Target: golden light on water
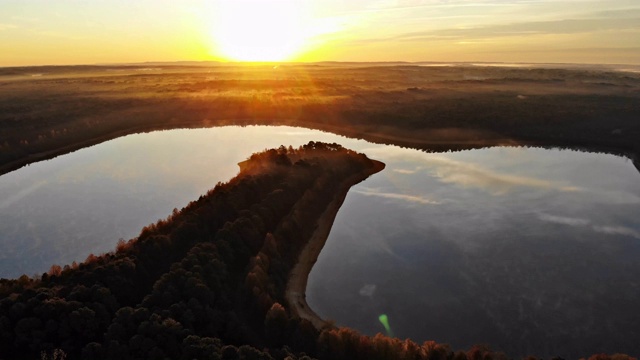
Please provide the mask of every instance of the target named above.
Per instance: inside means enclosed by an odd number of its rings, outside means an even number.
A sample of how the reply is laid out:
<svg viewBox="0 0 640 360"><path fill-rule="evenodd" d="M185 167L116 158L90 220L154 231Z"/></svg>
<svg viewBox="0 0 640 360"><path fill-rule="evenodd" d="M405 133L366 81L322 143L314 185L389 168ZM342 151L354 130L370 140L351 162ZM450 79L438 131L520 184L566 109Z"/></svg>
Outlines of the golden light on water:
<svg viewBox="0 0 640 360"><path fill-rule="evenodd" d="M307 1L291 1L285 0L277 1L237 0L235 1L220 1L214 8L213 22L212 27L213 51L228 60L243 61L278 61L289 60L301 52L310 35Z"/></svg>

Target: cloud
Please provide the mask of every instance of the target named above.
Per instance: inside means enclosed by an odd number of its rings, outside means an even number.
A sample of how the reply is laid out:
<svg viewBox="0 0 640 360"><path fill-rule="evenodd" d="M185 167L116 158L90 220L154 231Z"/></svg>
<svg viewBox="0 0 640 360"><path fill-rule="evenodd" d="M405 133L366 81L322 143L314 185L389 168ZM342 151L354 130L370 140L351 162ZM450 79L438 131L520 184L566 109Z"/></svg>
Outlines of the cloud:
<svg viewBox="0 0 640 360"><path fill-rule="evenodd" d="M468 163L452 160L445 157L435 156L426 160L427 165L433 166L432 174L444 182L468 188L479 188L490 192L496 195L502 195L508 193L517 187L528 187L567 192L581 191L582 190L573 186L569 186L546 180L530 177L506 174L481 167L475 164Z"/></svg>
<svg viewBox="0 0 640 360"><path fill-rule="evenodd" d="M406 202L424 205L440 205L441 202L429 199L423 196L411 195L396 193L381 192L377 189L365 188L363 190L359 190L354 192L367 196L374 196L388 199L405 201Z"/></svg>
<svg viewBox="0 0 640 360"><path fill-rule="evenodd" d="M11 16L11 19L16 21L23 22L32 23L36 23L40 22L40 18L23 16Z"/></svg>
<svg viewBox="0 0 640 360"><path fill-rule="evenodd" d="M476 163L465 162L451 159L447 155L435 154L415 154L410 150L398 148L388 148L383 151L379 150L372 150L365 152L382 160L397 158L419 164L414 171L428 171L430 175L435 177L444 182L467 188L478 188L496 195L506 194L514 190L518 187L527 187L565 192L571 192L584 191L584 189L564 183L531 177L508 174L486 168ZM401 173L405 170L412 171L411 169L401 169Z"/></svg>
<svg viewBox="0 0 640 360"><path fill-rule="evenodd" d="M605 10L593 13L591 17L618 19L622 17L627 18L636 17L636 18L640 17L640 8L629 8L631 9L617 10Z"/></svg>
<svg viewBox="0 0 640 360"><path fill-rule="evenodd" d="M590 224L590 221L586 219L557 216L543 213L538 214L538 218L543 221L548 222L565 225L572 226L586 226Z"/></svg>
<svg viewBox="0 0 640 360"><path fill-rule="evenodd" d="M58 38L70 40L83 40L88 38L85 36L81 36L64 33L56 31L46 30L35 29L31 31L33 32L32 33L42 36L54 38Z"/></svg>
<svg viewBox="0 0 640 360"><path fill-rule="evenodd" d="M573 19L546 21L503 24L479 27L459 28L444 29L424 32L416 32L401 34L393 37L393 40L400 41L406 41L445 40L449 41L462 40L475 40L491 38L534 35L549 35L574 34L618 30L637 30L640 22L640 17L636 18L619 18L615 19L611 18L599 19Z"/></svg>
<svg viewBox="0 0 640 360"><path fill-rule="evenodd" d="M408 169L393 169L392 171L397 173L404 174L415 174L418 170L416 169L412 170Z"/></svg>
<svg viewBox="0 0 640 360"><path fill-rule="evenodd" d="M10 29L14 29L18 27L16 25L8 24L1 24L0 22L0 31L8 30Z"/></svg>
<svg viewBox="0 0 640 360"><path fill-rule="evenodd" d="M566 54L586 54L601 53L625 55L631 55L640 53L640 47L631 47L627 46L617 47L611 46L613 47L579 47L562 49L562 52ZM534 49L521 50L527 53L535 54L558 53L559 50L554 48L547 48L543 49L538 48ZM512 53L514 50L491 50L491 53L499 54L506 53ZM500 64L500 66L506 66L512 64ZM616 71L624 71L624 69L616 69ZM631 70L634 72L638 72L638 70Z"/></svg>
<svg viewBox="0 0 640 360"><path fill-rule="evenodd" d="M605 202L620 205L636 205L640 204L640 196L627 192L623 191L609 190L595 190L592 194L600 200Z"/></svg>
<svg viewBox="0 0 640 360"><path fill-rule="evenodd" d="M372 297L374 294L376 290L377 286L374 284L366 284L359 290L359 294L362 296L368 297Z"/></svg>
<svg viewBox="0 0 640 360"><path fill-rule="evenodd" d="M538 218L543 221L568 226L589 228L598 233L609 235L619 235L632 237L640 240L640 232L632 228L623 226L597 225L591 225L592 221L585 219L552 215L544 213L539 213Z"/></svg>
<svg viewBox="0 0 640 360"><path fill-rule="evenodd" d="M630 30L637 31L640 20L640 9L632 8L628 9L593 12L583 17L567 15L565 18L536 21L512 21L518 17L506 18L495 18L494 24L458 26L445 25L427 30L409 31L385 37L357 39L357 42L365 44L370 43L406 41L407 42L459 41L475 42L499 38L538 35L561 35ZM417 5L413 7L450 7L461 8L467 6L508 6L504 3L492 2L479 3L458 1L444 4L439 4L432 2L428 5ZM424 15L427 19L440 19L461 17L470 19L474 15L463 11L460 15L453 16L449 13L436 13ZM531 2L512 2L508 5L530 4ZM402 9L402 7L396 7L393 9Z"/></svg>
<svg viewBox="0 0 640 360"><path fill-rule="evenodd" d="M17 202L35 191L47 183L48 182L43 180L34 183L31 185L23 189L18 191L4 200L0 201L0 209L4 209Z"/></svg>
<svg viewBox="0 0 640 360"><path fill-rule="evenodd" d="M633 237L640 240L640 232L637 231L631 228L626 227L622 226L593 226L593 230L600 233L611 235L620 235Z"/></svg>
<svg viewBox="0 0 640 360"><path fill-rule="evenodd" d="M424 8L435 9L440 8L444 9L474 7L514 7L521 4L550 3L554 1L546 0L511 0L507 2L496 0L487 0L483 1L473 0L379 0L371 3L365 8L370 11L410 10L414 10Z"/></svg>

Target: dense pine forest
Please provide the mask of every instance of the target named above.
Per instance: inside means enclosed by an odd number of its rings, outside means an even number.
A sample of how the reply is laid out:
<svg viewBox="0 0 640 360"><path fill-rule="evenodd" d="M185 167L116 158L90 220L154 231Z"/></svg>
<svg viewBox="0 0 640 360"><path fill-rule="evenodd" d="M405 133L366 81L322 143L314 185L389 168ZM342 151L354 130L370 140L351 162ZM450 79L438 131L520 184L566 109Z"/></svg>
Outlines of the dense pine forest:
<svg viewBox="0 0 640 360"><path fill-rule="evenodd" d="M218 183L215 188L167 218L144 228L138 237L118 244L114 252L90 256L82 263L62 266L53 265L49 271L36 278L25 276L12 280L0 279L0 359L311 359L421 359L474 360L507 359L506 355L479 345L465 351L455 351L446 345L429 342L418 344L410 340L393 339L379 334L373 337L363 336L348 328L337 328L327 324L319 328L293 313L285 298L285 291L290 274L308 240L316 230L318 219L341 191L380 170L380 163L334 144L312 142L297 149L282 147L253 155L240 165L241 173L225 184ZM625 355L595 355L590 359L631 359Z"/></svg>

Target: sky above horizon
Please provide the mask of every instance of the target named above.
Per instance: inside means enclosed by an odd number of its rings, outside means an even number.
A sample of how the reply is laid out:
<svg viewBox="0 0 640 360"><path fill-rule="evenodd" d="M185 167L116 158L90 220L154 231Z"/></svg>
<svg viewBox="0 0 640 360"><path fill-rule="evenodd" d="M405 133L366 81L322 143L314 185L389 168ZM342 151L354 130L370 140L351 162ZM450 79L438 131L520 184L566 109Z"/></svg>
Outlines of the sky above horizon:
<svg viewBox="0 0 640 360"><path fill-rule="evenodd" d="M0 0L0 66L123 63L154 61L220 60L229 61L455 61L620 64L640 64L640 1L636 0L384 0L375 1L353 0L208 0L139 0L135 1L115 0Z"/></svg>

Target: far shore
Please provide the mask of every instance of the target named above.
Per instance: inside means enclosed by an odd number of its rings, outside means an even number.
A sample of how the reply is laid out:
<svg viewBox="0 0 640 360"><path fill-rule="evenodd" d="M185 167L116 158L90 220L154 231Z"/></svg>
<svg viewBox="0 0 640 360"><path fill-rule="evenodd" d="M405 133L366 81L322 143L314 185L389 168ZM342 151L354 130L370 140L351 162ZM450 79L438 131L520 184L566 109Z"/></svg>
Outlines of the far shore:
<svg viewBox="0 0 640 360"><path fill-rule="evenodd" d="M30 154L10 162L0 165L0 176L36 162L48 160L85 148L125 136L156 131L196 128L211 128L229 126L288 126L305 128L328 132L343 136L355 138L361 138L367 141L383 144L392 144L420 149L427 149L431 147L476 148L505 145L527 145L508 138L501 138L475 139L450 137L437 131L427 131L426 133L406 132L401 135L394 135L390 132L373 132L363 129L352 129L346 126L339 126L327 124L317 124L313 122L298 121L293 119L222 119L213 121L189 120L165 124L161 122L156 123L135 125L103 134L95 137L82 139L57 148Z"/></svg>
<svg viewBox="0 0 640 360"><path fill-rule="evenodd" d="M95 137L74 142L58 148L27 155L19 159L0 165L0 176L37 162L48 160L88 147L125 136L156 131L197 128L211 128L229 126L288 126L305 128L328 132L343 136L360 139L379 144L392 144L398 146L438 152L439 151L458 150L499 146L505 146L564 147L593 152L602 152L630 158L640 172L640 157L635 152L614 147L594 144L589 146L572 146L560 143L543 141L531 142L518 141L511 138L496 137L489 134L485 137L474 138L470 135L460 137L458 133L453 135L444 130L405 131L386 129L390 131L373 131L336 125L297 121L290 119L257 120L253 119L224 119L211 122L187 121L165 124L161 123L153 124L135 125L129 128L118 130Z"/></svg>
<svg viewBox="0 0 640 360"><path fill-rule="evenodd" d="M572 69L478 67L472 64L443 68L412 66L378 66L362 62L336 67L329 64L282 67L276 73L272 67L206 67L174 66L171 71L140 74L136 72L110 72L114 67L54 67L48 70L51 76L19 78L0 76L0 175L38 161L44 160L129 134L184 128L205 128L229 125L278 125L304 127L369 141L436 152L499 146L525 146L560 147L634 157L640 152L640 107L633 106L640 98L640 77L627 72L613 72L602 69Z"/></svg>
<svg viewBox="0 0 640 360"><path fill-rule="evenodd" d="M366 179L370 176L381 171L385 168L385 163L373 160L374 166L345 180L341 185L339 190L317 221L317 225L311 237L301 252L297 263L290 273L285 292L285 298L292 315L310 321L316 329L322 329L334 326L333 325L319 317L308 305L306 301L306 288L309 275L328 237L334 221L339 210L343 203L350 188Z"/></svg>

